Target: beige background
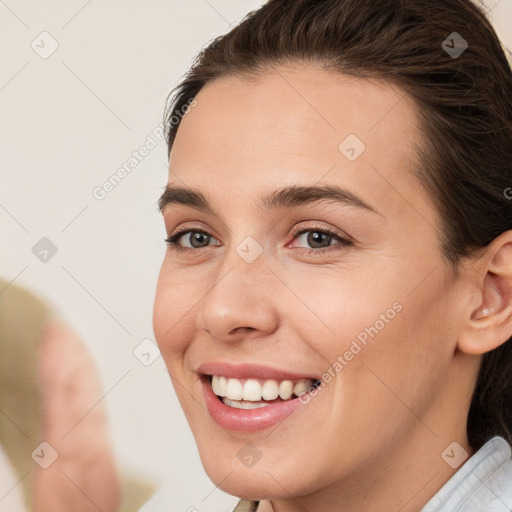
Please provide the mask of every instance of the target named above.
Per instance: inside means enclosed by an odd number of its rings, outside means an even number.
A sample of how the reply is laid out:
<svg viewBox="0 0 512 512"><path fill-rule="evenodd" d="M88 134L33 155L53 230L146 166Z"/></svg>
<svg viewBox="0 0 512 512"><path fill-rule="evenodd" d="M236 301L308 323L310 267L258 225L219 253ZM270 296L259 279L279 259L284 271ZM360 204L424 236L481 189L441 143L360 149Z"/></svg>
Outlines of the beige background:
<svg viewBox="0 0 512 512"><path fill-rule="evenodd" d="M222 33L263 0L154 0L145 2L132 0L69 0L65 2L0 0L0 40L2 59L0 76L0 273L4 278L32 288L50 301L84 338L97 360L106 394L104 399L110 412L112 436L120 464L146 474L151 481L165 485L173 510L218 510L237 501L215 489L204 473L192 438L160 358L145 367L132 353L145 338L153 339L151 316L157 273L165 250L163 225L155 204L167 179L166 147L156 136L167 94L185 72L196 52L214 36ZM147 141L148 134L159 144L101 201L92 194ZM512 0L487 1L491 17L504 44L512 49ZM48 237L59 251L44 264L31 251L42 237Z"/></svg>

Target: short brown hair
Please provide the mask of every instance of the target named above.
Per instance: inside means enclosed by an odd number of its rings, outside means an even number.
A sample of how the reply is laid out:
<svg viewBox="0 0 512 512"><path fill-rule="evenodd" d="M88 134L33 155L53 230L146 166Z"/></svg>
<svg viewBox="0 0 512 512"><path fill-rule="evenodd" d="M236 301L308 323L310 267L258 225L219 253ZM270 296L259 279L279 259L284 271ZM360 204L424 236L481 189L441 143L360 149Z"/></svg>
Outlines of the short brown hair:
<svg viewBox="0 0 512 512"><path fill-rule="evenodd" d="M170 153L180 123L169 122L176 114L180 120L184 108L207 83L226 75L257 75L276 65L301 61L319 64L330 70L359 77L380 78L396 83L416 101L425 139L421 147L416 148L419 165L414 172L434 201L442 220L442 229L439 236L443 257L456 273L461 258L476 254L499 235L512 228L512 201L505 192L512 184L512 74L504 49L483 11L469 0L270 0L260 8L250 13L228 33L216 38L202 50L181 82L172 92L166 111L168 149ZM507 341L500 347L484 355L469 414L467 428L470 445L476 450L493 435L501 435L512 443L512 340ZM443 41L454 47L458 32L469 46L458 56L449 53Z"/></svg>

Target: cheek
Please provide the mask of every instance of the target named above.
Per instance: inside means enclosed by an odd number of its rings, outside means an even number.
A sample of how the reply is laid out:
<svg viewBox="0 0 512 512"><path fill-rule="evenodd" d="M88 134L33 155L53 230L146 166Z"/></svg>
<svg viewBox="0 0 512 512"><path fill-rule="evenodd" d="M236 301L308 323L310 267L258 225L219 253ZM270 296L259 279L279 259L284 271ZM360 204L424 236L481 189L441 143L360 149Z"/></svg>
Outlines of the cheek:
<svg viewBox="0 0 512 512"><path fill-rule="evenodd" d="M153 311L153 327L156 340L162 354L168 365L173 359L185 351L192 336L193 323L190 316L194 309L194 305L197 301L193 288L193 280L189 281L184 280L176 273L171 272L164 261L158 280Z"/></svg>
<svg viewBox="0 0 512 512"><path fill-rule="evenodd" d="M326 273L325 268L318 272L311 271L302 279L297 279L294 289L298 297L307 297L302 305L296 301L288 302L287 309L282 311L283 317L290 319L300 336L320 355L325 367L323 380L331 382L334 388L351 402L355 400L359 405L374 400L376 405L388 402L386 395L394 402L392 391L396 391L406 400L422 400L426 398L425 389L432 389L450 358L452 344L443 338L450 329L450 309L449 290L444 289L441 273L434 275L417 290L412 293L410 282L418 282L418 277L404 278L404 271L391 270L386 274L381 273L378 279L373 276L341 272Z"/></svg>
<svg viewBox="0 0 512 512"><path fill-rule="evenodd" d="M342 355L351 348L352 342L357 341L362 348L369 345L370 340L382 335L392 323L398 322L403 307L399 300L399 294L392 291L397 289L393 283L384 283L385 275L378 280L365 276L361 272L348 269L334 270L319 267L312 269L294 279L294 290L300 301L294 299L281 302L287 309L281 311L284 318L293 318L293 324L300 336L320 352L331 365L335 361L338 355ZM354 353L358 350L355 346Z"/></svg>
<svg viewBox="0 0 512 512"><path fill-rule="evenodd" d="M351 335L344 342L345 346L354 340L362 349L345 368L340 391L357 412L356 416L368 409L380 414L392 414L396 425L401 424L404 428L415 421L411 411L422 417L435 397L442 392L453 351L454 344L450 306L450 291L443 286L439 275L424 285L418 293L400 292L400 285L390 289L399 291L382 295L384 301L375 303L371 313L367 313L365 325L351 324Z"/></svg>

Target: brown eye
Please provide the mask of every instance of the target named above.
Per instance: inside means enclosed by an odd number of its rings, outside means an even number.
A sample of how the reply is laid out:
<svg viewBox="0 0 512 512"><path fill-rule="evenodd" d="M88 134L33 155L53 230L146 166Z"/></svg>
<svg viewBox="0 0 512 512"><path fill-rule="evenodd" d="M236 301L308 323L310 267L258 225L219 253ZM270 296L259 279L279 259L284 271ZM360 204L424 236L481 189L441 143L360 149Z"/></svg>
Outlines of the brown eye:
<svg viewBox="0 0 512 512"><path fill-rule="evenodd" d="M210 236L207 234L203 232L190 232L188 235L188 240L190 243L192 247L201 247L209 245Z"/></svg>
<svg viewBox="0 0 512 512"><path fill-rule="evenodd" d="M326 252L332 246L342 246L342 248L353 245L353 241L334 232L327 229L323 229L311 227L299 231L294 235L293 240L302 240L302 244L306 244L306 247L295 246L298 251L305 252L311 254L321 254Z"/></svg>
<svg viewBox="0 0 512 512"><path fill-rule="evenodd" d="M330 243L333 239L333 237L323 232L316 230L309 230L306 239L307 243L314 248L322 248L331 245Z"/></svg>
<svg viewBox="0 0 512 512"><path fill-rule="evenodd" d="M213 238L210 234L201 230L187 229L189 230L181 230L169 237L165 240L168 245L179 250L182 249L195 249L209 246L210 242ZM179 242L182 238L191 245L183 245Z"/></svg>

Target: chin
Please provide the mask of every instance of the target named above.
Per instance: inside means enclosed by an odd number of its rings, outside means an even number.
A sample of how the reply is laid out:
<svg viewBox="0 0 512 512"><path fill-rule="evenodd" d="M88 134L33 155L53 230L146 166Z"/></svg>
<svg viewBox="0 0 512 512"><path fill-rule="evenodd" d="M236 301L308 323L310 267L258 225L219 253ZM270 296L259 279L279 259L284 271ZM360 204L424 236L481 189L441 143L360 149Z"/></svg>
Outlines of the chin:
<svg viewBox="0 0 512 512"><path fill-rule="evenodd" d="M278 468L277 464L269 458L265 461L264 456L252 467L245 467L238 459L236 453L232 456L221 459L214 453L203 454L200 450L201 461L206 473L212 482L220 489L228 494L247 500L257 500L282 498L287 499L291 496L303 496L314 492L326 484L323 482L316 482L308 479L308 473L304 472L298 475L297 468L303 466L302 462L289 458L289 467ZM322 477L315 477L315 480L322 480Z"/></svg>

